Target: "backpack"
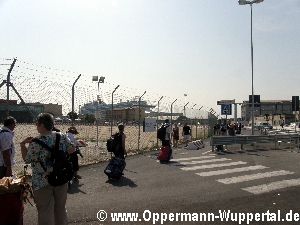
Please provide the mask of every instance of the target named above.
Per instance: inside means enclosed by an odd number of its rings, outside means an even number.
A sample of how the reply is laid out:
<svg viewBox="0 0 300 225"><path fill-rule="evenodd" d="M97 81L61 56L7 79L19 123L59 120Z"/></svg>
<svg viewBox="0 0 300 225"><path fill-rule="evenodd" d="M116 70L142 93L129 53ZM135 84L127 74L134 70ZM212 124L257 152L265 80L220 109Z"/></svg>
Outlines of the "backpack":
<svg viewBox="0 0 300 225"><path fill-rule="evenodd" d="M107 144L106 142L108 152L114 152L112 153L116 154L120 153L122 146L122 134L120 133L116 133L113 135L108 139L107 140Z"/></svg>
<svg viewBox="0 0 300 225"><path fill-rule="evenodd" d="M161 141L165 140L166 130L167 127L169 127L169 125L162 125L157 131L157 138L161 140Z"/></svg>
<svg viewBox="0 0 300 225"><path fill-rule="evenodd" d="M68 182L73 178L74 174L71 163L69 161L65 152L61 150L59 150L60 134L56 132L56 140L54 148L49 147L49 146L42 141L36 138L35 138L31 141L35 142L45 148L51 152L51 158L53 170L48 176L48 183L53 186L59 186L64 184ZM41 165L46 173L46 169L42 162L43 161L39 161Z"/></svg>

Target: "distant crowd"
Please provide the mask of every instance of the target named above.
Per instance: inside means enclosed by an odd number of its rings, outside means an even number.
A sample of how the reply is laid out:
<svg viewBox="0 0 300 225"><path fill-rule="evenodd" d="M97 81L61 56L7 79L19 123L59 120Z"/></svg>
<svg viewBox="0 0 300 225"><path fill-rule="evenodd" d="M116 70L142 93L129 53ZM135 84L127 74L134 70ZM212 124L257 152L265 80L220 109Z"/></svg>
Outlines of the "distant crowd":
<svg viewBox="0 0 300 225"><path fill-rule="evenodd" d="M234 123L232 122L228 124L224 123L219 124L219 123L214 124L213 131L214 129L214 135L220 135L225 136L223 135L235 136L237 134L241 134L242 128L244 127L243 124L239 123Z"/></svg>

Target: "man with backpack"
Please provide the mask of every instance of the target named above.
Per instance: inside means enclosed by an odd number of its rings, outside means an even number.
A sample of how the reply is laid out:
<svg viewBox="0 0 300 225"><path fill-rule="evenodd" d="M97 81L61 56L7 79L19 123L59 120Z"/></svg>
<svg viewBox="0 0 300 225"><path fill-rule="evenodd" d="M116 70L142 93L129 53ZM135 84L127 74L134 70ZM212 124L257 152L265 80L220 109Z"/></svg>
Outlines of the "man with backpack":
<svg viewBox="0 0 300 225"><path fill-rule="evenodd" d="M15 163L14 159L15 151L13 139L14 134L13 131L16 126L16 120L12 117L10 116L4 119L4 125L1 130L0 133L0 179L4 177L8 177L12 176L12 167Z"/></svg>
<svg viewBox="0 0 300 225"><path fill-rule="evenodd" d="M166 119L164 124L158 129L157 136L162 142L162 146L158 154L157 159L158 159L162 162L167 162L170 160L172 153L171 145L170 141L171 127L169 123L169 119Z"/></svg>
<svg viewBox="0 0 300 225"><path fill-rule="evenodd" d="M66 211L66 205L68 184L68 180L61 182L63 184L56 185L51 178L54 176L60 177L62 171L68 171L73 177L73 170L70 171L64 167L63 163L68 162L66 155L66 152L70 154L75 151L75 148L71 141L67 138L65 134L58 132L53 132L52 129L54 126L54 120L52 115L47 113L42 113L38 115L36 124L39 135L34 139L33 137L28 137L20 143L22 156L26 164L31 164L32 168L32 186L36 205L38 212L38 224L43 225L68 225L68 219ZM27 142L29 144L28 149L26 146ZM63 168L61 172L58 168ZM51 159L54 157L55 161ZM59 166L57 162L61 163ZM40 141L35 141L37 139Z"/></svg>
<svg viewBox="0 0 300 225"><path fill-rule="evenodd" d="M162 141L162 146L167 146L171 147L171 143L170 142L171 138L170 137L171 131L171 127L169 123L169 119L166 119L164 124L163 125L164 129L165 127L165 136L163 140Z"/></svg>
<svg viewBox="0 0 300 225"><path fill-rule="evenodd" d="M115 146L113 152L116 157L121 157L119 158L125 159L126 152L125 143L126 135L124 133L124 126L125 125L121 124L117 126L119 127L118 128L119 132L115 134Z"/></svg>

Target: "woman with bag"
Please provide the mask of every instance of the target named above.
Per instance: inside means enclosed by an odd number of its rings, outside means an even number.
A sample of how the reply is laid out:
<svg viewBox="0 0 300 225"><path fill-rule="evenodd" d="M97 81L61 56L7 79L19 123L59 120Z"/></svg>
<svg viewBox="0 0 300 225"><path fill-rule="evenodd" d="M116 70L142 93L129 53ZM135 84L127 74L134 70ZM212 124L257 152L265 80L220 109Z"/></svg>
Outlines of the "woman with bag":
<svg viewBox="0 0 300 225"><path fill-rule="evenodd" d="M177 122L176 124L175 122L174 127L172 130L173 145L173 147L177 147L176 148L178 147L179 133L179 127L177 126Z"/></svg>

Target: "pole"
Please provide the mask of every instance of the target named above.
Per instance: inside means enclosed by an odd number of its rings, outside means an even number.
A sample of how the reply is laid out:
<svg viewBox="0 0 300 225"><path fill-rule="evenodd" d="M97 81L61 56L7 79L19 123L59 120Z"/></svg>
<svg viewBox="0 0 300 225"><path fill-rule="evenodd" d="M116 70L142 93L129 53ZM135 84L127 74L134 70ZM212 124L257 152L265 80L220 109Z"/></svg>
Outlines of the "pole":
<svg viewBox="0 0 300 225"><path fill-rule="evenodd" d="M114 90L112 93L112 99L111 114L111 122L110 120L111 126L111 134L112 136L112 132L113 120L113 96L114 92L118 89L120 85L118 85Z"/></svg>
<svg viewBox="0 0 300 225"><path fill-rule="evenodd" d="M171 107L171 131L172 129L172 120L173 108L173 104L178 100L176 99L172 102Z"/></svg>
<svg viewBox="0 0 300 225"><path fill-rule="evenodd" d="M139 125L138 140L138 153L140 150L140 103L141 99L144 95L146 92L146 91L140 96L139 101Z"/></svg>
<svg viewBox="0 0 300 225"><path fill-rule="evenodd" d="M73 84L72 89L72 126L74 126L74 89L75 85L79 78L80 78L81 74L77 77L77 78Z"/></svg>
<svg viewBox="0 0 300 225"><path fill-rule="evenodd" d="M184 107L184 115L186 118L186 110L185 109L186 105L190 104L189 103L189 102L185 104Z"/></svg>
<svg viewBox="0 0 300 225"><path fill-rule="evenodd" d="M252 119L251 130L252 130L251 134L254 135L254 89L253 68L253 42L252 25L252 5L253 3L250 4L251 12L251 61L252 77Z"/></svg>
<svg viewBox="0 0 300 225"><path fill-rule="evenodd" d="M294 100L295 104L295 124L294 129L296 133L296 115L297 111L296 107L297 103L296 105L296 100L297 98L295 96L295 102Z"/></svg>
<svg viewBox="0 0 300 225"><path fill-rule="evenodd" d="M157 116L156 127L158 131L158 120L159 108L159 104L161 100L163 97L162 95L158 102L158 107ZM158 149L158 137L157 139L157 151Z"/></svg>
<svg viewBox="0 0 300 225"><path fill-rule="evenodd" d="M7 79L7 83L6 81L7 87L7 94L6 109L6 115L9 116L9 93L10 79L10 75L17 59L15 58L14 57L13 63L12 63L10 68L8 72Z"/></svg>

